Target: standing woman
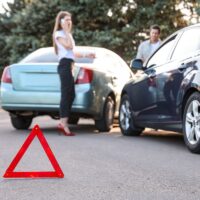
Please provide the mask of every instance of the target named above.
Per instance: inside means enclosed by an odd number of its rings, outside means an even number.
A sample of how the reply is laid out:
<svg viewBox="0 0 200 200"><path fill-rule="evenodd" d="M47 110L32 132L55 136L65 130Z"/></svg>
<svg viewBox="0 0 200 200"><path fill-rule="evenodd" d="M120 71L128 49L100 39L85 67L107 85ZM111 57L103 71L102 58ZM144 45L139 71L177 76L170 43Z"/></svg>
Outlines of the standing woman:
<svg viewBox="0 0 200 200"><path fill-rule="evenodd" d="M74 136L74 133L73 133L69 130L68 123L69 116L73 101L75 97L74 78L73 79L72 69L74 62L74 55L73 50L75 46L75 43L71 33L72 27L71 13L64 11L60 11L62 12L59 12L56 18L53 34L53 43L55 50L56 54L58 55L59 63L57 70L60 78L61 90L60 111L60 124L58 125L58 129L64 133L64 135L69 136Z"/></svg>

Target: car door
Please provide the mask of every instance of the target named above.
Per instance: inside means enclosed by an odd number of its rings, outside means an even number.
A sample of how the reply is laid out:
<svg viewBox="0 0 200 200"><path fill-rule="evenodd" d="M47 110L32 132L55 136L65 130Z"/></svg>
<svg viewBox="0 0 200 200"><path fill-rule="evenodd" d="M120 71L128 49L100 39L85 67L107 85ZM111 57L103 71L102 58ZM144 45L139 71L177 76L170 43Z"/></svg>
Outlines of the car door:
<svg viewBox="0 0 200 200"><path fill-rule="evenodd" d="M167 45L170 46L170 43L173 44L171 49L169 51L170 59L168 58L164 64L159 65L156 68L157 73L156 74L156 79L157 101L157 108L156 117L158 122L163 124L164 128L170 127L175 130L180 128L181 121L181 117L178 111L178 109L181 105L179 98L182 92L181 87L184 77L192 70L195 64L193 56L194 52L198 50L198 46L200 42L200 30L196 28L186 30L178 35L171 38ZM152 60L150 60L148 64L151 64ZM167 52L166 50L162 52ZM175 44L175 48L173 47Z"/></svg>
<svg viewBox="0 0 200 200"><path fill-rule="evenodd" d="M145 121L151 119L154 114L155 105L156 101L156 97L155 93L149 90L149 86L154 84L154 79L150 78L149 75L154 73L153 69L149 70L143 71L138 71L135 75L135 76L129 86L129 96L132 108L134 112L135 118L138 122L140 121L144 122Z"/></svg>
<svg viewBox="0 0 200 200"><path fill-rule="evenodd" d="M134 91L132 99L134 99L138 102L134 105L137 105L139 114L136 119L139 121L144 125L151 126L153 122L157 122L159 118L158 113L159 113L158 106L158 92L159 92L157 84L158 83L157 78L162 72L163 67L169 63L166 62L168 62L171 50L175 44L176 38L177 35L174 35L174 36L167 40L150 58L145 66L147 70L142 71L137 78L137 84L134 84ZM167 79L168 74L164 74L165 78Z"/></svg>

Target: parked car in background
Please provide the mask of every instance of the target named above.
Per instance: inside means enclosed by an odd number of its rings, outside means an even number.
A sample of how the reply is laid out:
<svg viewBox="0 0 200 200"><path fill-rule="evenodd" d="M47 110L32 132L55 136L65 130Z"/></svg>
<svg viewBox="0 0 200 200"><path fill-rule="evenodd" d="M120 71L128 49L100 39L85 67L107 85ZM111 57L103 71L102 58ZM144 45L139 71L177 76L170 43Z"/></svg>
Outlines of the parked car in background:
<svg viewBox="0 0 200 200"><path fill-rule="evenodd" d="M84 47L78 46L75 50L75 66L73 70L75 81L75 89L76 97L73 103L72 110L72 114L69 120L69 123L77 124L80 117L94 118L96 127L100 131L109 131L112 127L114 116L117 118L121 91L126 82L131 79L133 75L131 70L120 56L109 50L104 48L92 47ZM57 73L57 69L58 61L56 56L52 47L38 49L29 55L20 62L16 64L13 64L5 68L1 80L1 94L2 108L10 113L10 116L12 124L16 129L28 129L34 117L42 115L48 115L55 119L59 118L60 84L59 77Z"/></svg>
<svg viewBox="0 0 200 200"><path fill-rule="evenodd" d="M133 79L126 84L122 91L119 118L119 122L121 130L124 135L131 135L135 136L141 134L145 127L183 132L185 144L192 152L200 153L200 23L183 29L174 33L165 40L157 51L150 57L146 63L142 64L141 60L136 59L132 63L132 68L142 72L138 73L138 77Z"/></svg>

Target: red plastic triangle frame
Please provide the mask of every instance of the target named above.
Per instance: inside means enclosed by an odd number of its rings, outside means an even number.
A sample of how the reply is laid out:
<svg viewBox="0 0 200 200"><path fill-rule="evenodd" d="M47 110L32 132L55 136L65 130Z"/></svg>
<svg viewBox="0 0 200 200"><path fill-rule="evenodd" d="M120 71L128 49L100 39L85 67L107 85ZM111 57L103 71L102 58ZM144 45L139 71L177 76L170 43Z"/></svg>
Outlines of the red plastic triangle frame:
<svg viewBox="0 0 200 200"><path fill-rule="evenodd" d="M35 125L33 129L18 152L8 168L7 169L3 177L6 178L63 178L64 176L64 174L61 169L59 165L44 136L38 125ZM26 151L31 143L35 137L36 136L37 136L45 152L55 171L42 171L24 172L14 172L14 170Z"/></svg>

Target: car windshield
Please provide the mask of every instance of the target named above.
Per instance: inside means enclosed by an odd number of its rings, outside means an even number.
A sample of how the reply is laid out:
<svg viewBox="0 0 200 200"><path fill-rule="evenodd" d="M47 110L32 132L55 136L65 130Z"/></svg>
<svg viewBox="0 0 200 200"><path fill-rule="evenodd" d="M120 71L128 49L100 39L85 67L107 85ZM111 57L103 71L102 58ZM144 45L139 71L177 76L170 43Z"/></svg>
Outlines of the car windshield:
<svg viewBox="0 0 200 200"><path fill-rule="evenodd" d="M58 63L58 58L54 51L55 50L51 47L47 48L42 48L37 50L33 52L27 56L22 60L21 59L20 63ZM75 62L78 63L93 63L96 56L94 49L77 48L75 51Z"/></svg>

